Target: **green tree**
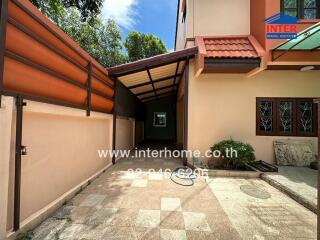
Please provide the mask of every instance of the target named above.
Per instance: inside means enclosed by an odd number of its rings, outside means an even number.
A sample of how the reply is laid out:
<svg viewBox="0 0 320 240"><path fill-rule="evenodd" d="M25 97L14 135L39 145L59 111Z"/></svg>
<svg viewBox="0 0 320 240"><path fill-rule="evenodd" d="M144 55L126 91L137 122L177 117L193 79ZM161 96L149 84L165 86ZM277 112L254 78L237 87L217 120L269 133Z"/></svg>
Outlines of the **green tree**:
<svg viewBox="0 0 320 240"><path fill-rule="evenodd" d="M160 54L166 53L168 51L167 50L162 40L158 37L154 35L150 34L146 34L138 32L132 32L126 37L124 45L128 55L128 60L131 61L136 61L145 58L151 57Z"/></svg>
<svg viewBox="0 0 320 240"><path fill-rule="evenodd" d="M153 35L136 32L129 33L123 45L122 40L122 34L118 26L115 21L109 19L106 23L102 20L99 14L103 0L94 1L92 0L31 0L44 14L54 22L68 35L93 57L103 65L109 67L121 64L130 61L135 61L140 59L149 57L167 52L165 45L159 37Z"/></svg>
<svg viewBox="0 0 320 240"><path fill-rule="evenodd" d="M80 12L82 21L86 21L89 18L94 18L100 13L104 0L31 0L31 4L32 3L43 12L48 16L50 16L52 20L56 22L54 18L62 13L61 11L63 7L68 8L73 7L77 8Z"/></svg>
<svg viewBox="0 0 320 240"><path fill-rule="evenodd" d="M104 66L109 67L123 63L127 60L122 54L123 46L121 40L121 32L118 26L115 21L110 19L105 23L100 19L102 18L96 17L93 21L87 22L82 22L80 14L78 10L74 8L70 8L67 13L63 18L61 22L61 29L67 34L75 41L86 51Z"/></svg>

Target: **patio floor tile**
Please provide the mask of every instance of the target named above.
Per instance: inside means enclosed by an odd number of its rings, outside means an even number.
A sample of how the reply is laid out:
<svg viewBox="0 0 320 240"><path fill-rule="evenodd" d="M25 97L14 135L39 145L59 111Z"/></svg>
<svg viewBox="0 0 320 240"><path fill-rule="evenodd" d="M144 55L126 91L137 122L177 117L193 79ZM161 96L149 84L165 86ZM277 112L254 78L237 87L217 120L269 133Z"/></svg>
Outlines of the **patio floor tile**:
<svg viewBox="0 0 320 240"><path fill-rule="evenodd" d="M186 231L187 239L190 240L212 240L216 239L235 240L234 238L220 238L214 235L213 233L209 232L190 231Z"/></svg>
<svg viewBox="0 0 320 240"><path fill-rule="evenodd" d="M62 231L63 231L66 226L68 226L68 221L66 220L59 220L52 218L48 218L50 219L45 220L39 227L34 230L34 233L33 240L48 240L53 239Z"/></svg>
<svg viewBox="0 0 320 240"><path fill-rule="evenodd" d="M116 227L112 226L105 229L105 232L101 239L106 240L134 240L136 239L135 234L136 236L134 229L131 227Z"/></svg>
<svg viewBox="0 0 320 240"><path fill-rule="evenodd" d="M156 228L147 228L137 227L135 228L136 238L138 240L159 240L160 238L160 230Z"/></svg>
<svg viewBox="0 0 320 240"><path fill-rule="evenodd" d="M144 179L136 179L132 182L131 186L134 187L140 187L142 188L147 187L148 181Z"/></svg>
<svg viewBox="0 0 320 240"><path fill-rule="evenodd" d="M150 173L149 176L149 180L160 181L163 179L163 174L159 173Z"/></svg>
<svg viewBox="0 0 320 240"><path fill-rule="evenodd" d="M186 230L199 231L211 231L211 230L206 219L206 215L203 213L185 212L183 212L184 221Z"/></svg>
<svg viewBox="0 0 320 240"><path fill-rule="evenodd" d="M168 168L165 164L169 159L161 163L148 159L139 162L129 159L133 163L129 165L123 164L121 160L96 179L86 188L34 230L34 240L67 239L80 240L177 240L205 240L276 239L316 239L316 215L283 194L260 179L210 178L208 182L197 178L194 185L189 187L181 186L174 183L166 177L161 178L157 173L150 174L147 170L153 167L157 170ZM241 189L241 185L254 186L270 193L270 198L266 199L252 196ZM130 169L141 168L141 173L133 173ZM174 160L173 169L180 163Z"/></svg>
<svg viewBox="0 0 320 240"><path fill-rule="evenodd" d="M184 230L180 230L164 229L160 229L160 239L163 240L187 240L186 232Z"/></svg>
<svg viewBox="0 0 320 240"><path fill-rule="evenodd" d="M110 224L115 216L118 210L117 208L99 208L87 219L89 220L85 223L87 224L96 226L102 224Z"/></svg>
<svg viewBox="0 0 320 240"><path fill-rule="evenodd" d="M159 227L160 223L160 210L140 210L137 217L136 222L136 226L139 227L155 228Z"/></svg>
<svg viewBox="0 0 320 240"><path fill-rule="evenodd" d="M161 210L166 211L181 211L181 203L179 198L167 198L163 197L162 199L161 197Z"/></svg>
<svg viewBox="0 0 320 240"><path fill-rule="evenodd" d="M161 220L160 227L164 229L180 229L184 230L185 228L184 221L183 217L182 212L170 211L161 211Z"/></svg>
<svg viewBox="0 0 320 240"><path fill-rule="evenodd" d="M103 200L105 199L106 195L99 195L95 194L91 194L89 195L88 195L86 199L80 204L80 207L91 207L96 206L102 203Z"/></svg>
<svg viewBox="0 0 320 240"><path fill-rule="evenodd" d="M138 210L136 209L130 209L123 208L119 209L112 223L113 225L127 227L134 227L138 214Z"/></svg>

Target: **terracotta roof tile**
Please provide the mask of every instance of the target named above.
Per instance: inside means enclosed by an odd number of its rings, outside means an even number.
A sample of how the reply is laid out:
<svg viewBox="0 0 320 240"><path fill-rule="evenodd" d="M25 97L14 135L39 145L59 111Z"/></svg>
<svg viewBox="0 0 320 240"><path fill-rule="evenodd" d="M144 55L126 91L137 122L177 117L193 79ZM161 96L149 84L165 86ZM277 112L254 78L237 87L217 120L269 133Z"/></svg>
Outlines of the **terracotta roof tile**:
<svg viewBox="0 0 320 240"><path fill-rule="evenodd" d="M207 52L206 57L211 58L209 57L216 58L259 58L258 54L248 38L246 37L231 37L213 38L207 37L203 39L203 40L205 47L205 48Z"/></svg>

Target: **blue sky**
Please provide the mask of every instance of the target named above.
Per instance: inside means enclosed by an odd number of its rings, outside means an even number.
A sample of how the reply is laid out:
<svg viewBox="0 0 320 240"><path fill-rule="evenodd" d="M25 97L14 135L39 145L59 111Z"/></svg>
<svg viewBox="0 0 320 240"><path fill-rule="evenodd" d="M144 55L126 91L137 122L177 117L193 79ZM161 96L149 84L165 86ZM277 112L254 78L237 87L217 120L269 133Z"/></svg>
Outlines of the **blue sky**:
<svg viewBox="0 0 320 240"><path fill-rule="evenodd" d="M103 19L113 18L121 28L124 37L131 31L137 31L154 34L160 37L165 43L169 51L174 49L176 14L177 0L105 0L102 12Z"/></svg>

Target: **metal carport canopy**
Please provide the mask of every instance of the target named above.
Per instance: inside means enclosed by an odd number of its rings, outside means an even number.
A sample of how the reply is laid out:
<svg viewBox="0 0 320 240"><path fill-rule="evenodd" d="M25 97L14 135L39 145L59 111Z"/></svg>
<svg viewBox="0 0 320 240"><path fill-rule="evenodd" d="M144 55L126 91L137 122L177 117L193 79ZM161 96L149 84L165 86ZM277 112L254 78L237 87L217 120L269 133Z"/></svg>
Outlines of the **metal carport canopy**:
<svg viewBox="0 0 320 240"><path fill-rule="evenodd" d="M119 80L134 94L143 102L151 101L160 98L170 96L175 94L178 88L180 80L183 74L187 61L195 56L198 52L198 46L190 48L160 55L130 63L117 66L108 69L109 77Z"/></svg>
<svg viewBox="0 0 320 240"><path fill-rule="evenodd" d="M287 53L291 51L319 51L320 49L320 23L318 23L306 29L299 33L298 34L296 39L292 39L288 40L283 43L280 44L274 48L272 50L273 61L276 60ZM275 54L276 51L280 51L280 54L276 55Z"/></svg>

